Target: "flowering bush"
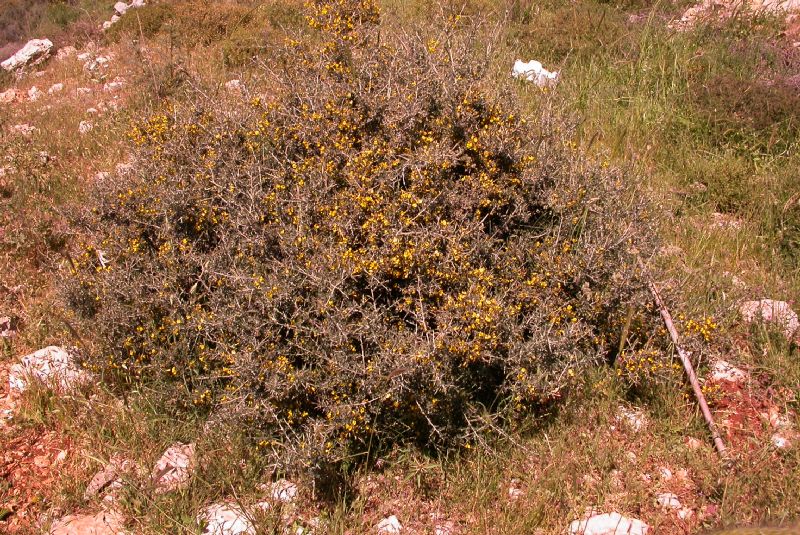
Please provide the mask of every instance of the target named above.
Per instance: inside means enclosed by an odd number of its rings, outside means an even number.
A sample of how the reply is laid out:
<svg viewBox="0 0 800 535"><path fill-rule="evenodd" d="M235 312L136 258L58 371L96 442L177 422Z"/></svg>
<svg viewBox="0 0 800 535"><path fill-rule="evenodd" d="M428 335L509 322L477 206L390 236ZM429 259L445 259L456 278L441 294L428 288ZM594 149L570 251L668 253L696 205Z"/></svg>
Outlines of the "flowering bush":
<svg viewBox="0 0 800 535"><path fill-rule="evenodd" d="M643 287L634 266L636 251L649 247L649 228L631 176L580 156L566 124L553 117L526 118L516 106L510 89L499 90L452 19L438 39L401 37L379 32L378 11L368 0L311 4L308 21L318 34L302 43L292 40L273 60L276 92L226 103L199 98L189 110L173 107L132 127L131 138L139 153L134 177L101 186L98 202L86 221L96 237L75 257L65 296L85 330L94 332L96 344L84 347L86 364L120 387L141 381L157 384L177 408L222 411L249 423L260 446L278 461L334 462L399 439L436 447L467 443L477 416L486 412L509 422L557 395L578 373L605 360L618 343L619 311L640 298Z"/></svg>

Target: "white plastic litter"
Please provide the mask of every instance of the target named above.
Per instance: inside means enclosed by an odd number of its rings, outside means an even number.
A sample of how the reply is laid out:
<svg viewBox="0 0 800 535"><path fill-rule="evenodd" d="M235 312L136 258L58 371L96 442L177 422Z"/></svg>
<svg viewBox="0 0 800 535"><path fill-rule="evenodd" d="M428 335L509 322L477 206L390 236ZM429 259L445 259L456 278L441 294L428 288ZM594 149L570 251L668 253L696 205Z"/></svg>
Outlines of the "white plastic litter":
<svg viewBox="0 0 800 535"><path fill-rule="evenodd" d="M519 79L523 79L527 81L532 82L539 87L550 87L556 85L560 78L560 72L556 71L552 72L544 68L540 61L532 60L526 63L518 59L515 61L512 72L512 76Z"/></svg>

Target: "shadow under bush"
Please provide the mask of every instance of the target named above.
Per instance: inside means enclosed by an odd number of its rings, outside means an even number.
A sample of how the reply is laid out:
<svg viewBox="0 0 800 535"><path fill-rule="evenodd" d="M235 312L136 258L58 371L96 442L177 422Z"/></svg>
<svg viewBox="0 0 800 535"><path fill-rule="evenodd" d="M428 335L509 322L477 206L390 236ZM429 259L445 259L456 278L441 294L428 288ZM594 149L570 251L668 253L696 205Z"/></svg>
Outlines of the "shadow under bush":
<svg viewBox="0 0 800 535"><path fill-rule="evenodd" d="M646 300L635 260L638 251L653 251L651 230L635 178L585 159L575 148L570 127L556 117L525 118L515 104L513 93L486 75L487 58L476 57L471 42L475 29L444 20L438 40L380 31L377 11L369 1L313 5L306 20L320 35L310 44L291 41L272 58L264 95L229 100L199 95L191 109L177 109L145 119L130 131L138 163L132 178L105 181L91 210L79 215L93 237L76 255L63 292L83 332L93 334L95 343L84 347L86 364L122 391L140 382L169 385L164 394L178 409L208 411L237 418L248 426L262 451L283 468L337 466L381 445L404 441L436 448L465 444L483 424L487 410L499 421L515 422L543 401L554 400L577 375L604 362L622 326L627 305Z"/></svg>

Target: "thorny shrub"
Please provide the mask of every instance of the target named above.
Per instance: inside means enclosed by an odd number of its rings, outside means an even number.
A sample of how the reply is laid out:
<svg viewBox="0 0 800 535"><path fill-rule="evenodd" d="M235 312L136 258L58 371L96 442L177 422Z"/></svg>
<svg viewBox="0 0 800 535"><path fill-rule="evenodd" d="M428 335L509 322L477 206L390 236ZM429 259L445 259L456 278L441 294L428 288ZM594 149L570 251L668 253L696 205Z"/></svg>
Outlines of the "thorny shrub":
<svg viewBox="0 0 800 535"><path fill-rule="evenodd" d="M93 237L74 258L65 296L82 331L96 340L83 346L85 363L121 389L141 381L161 385L174 408L230 414L247 423L260 447L277 462L329 466L380 445L409 440L426 447L466 446L488 414L499 422L515 422L543 402L553 400L582 372L605 361L615 349L624 311L645 300L636 251L653 251L649 221L633 176L580 156L568 125L552 115L526 119L515 104L512 89L488 77L487 60L474 54L464 19L452 17L434 37L380 33L379 13L369 0L310 4L308 22L320 38L290 42L269 62L279 91L230 103L199 97L189 110L174 106L137 124L130 133L138 152L136 173L101 185L97 204L83 220Z"/></svg>

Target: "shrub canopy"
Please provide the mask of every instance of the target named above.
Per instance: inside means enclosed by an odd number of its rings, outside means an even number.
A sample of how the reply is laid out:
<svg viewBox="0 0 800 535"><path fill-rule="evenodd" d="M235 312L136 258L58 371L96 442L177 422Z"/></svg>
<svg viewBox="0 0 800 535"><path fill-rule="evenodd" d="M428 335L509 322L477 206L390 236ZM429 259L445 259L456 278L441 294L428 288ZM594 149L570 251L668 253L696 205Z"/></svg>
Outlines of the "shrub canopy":
<svg viewBox="0 0 800 535"><path fill-rule="evenodd" d="M377 11L370 3L343 1L312 5L308 20L317 33L301 42L290 41L265 69L264 92L233 99L198 97L189 110L172 107L141 122L130 132L138 156L134 174L100 186L97 203L86 220L94 238L74 260L65 295L83 327L97 342L84 348L86 363L120 388L143 381L157 386L175 408L225 411L249 422L261 446L278 460L332 462L366 450L369 445L404 440L439 446L464 443L481 413L512 420L560 393L572 377L605 360L617 341L617 313L642 291L634 267L635 251L647 246L649 235L636 185L620 171L580 156L567 124L553 116L526 118L514 102L514 88L491 78L486 65L459 34L462 21L451 19L436 39L380 31Z"/></svg>

